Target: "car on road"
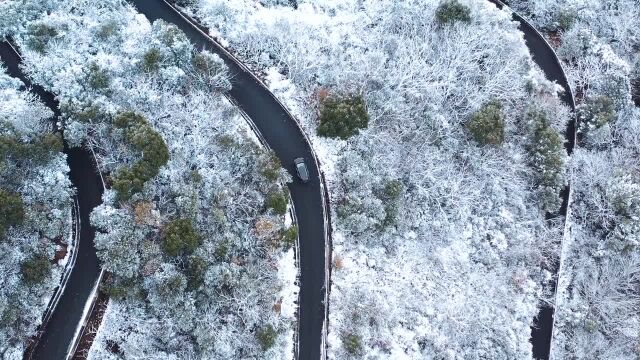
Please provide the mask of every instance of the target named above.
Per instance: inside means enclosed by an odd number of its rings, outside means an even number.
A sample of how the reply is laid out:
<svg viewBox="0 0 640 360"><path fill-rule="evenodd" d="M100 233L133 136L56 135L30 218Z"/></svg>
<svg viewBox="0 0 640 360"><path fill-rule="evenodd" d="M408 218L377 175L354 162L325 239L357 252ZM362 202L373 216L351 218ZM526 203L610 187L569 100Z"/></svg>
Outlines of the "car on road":
<svg viewBox="0 0 640 360"><path fill-rule="evenodd" d="M295 159L294 162L297 174L301 181L305 183L308 182L309 178L309 174L304 158L300 157Z"/></svg>

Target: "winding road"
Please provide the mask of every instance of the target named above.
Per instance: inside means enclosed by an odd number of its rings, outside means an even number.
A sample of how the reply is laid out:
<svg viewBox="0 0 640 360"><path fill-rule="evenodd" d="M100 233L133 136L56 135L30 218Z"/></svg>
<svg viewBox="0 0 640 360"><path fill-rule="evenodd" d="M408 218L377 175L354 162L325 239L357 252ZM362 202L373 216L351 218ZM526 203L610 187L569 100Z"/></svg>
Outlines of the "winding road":
<svg viewBox="0 0 640 360"><path fill-rule="evenodd" d="M233 84L228 96L250 119L261 136L274 151L286 169L294 175L293 160L301 156L306 158L311 180L305 184L295 181L289 185L299 228L299 247L300 280L298 338L296 359L319 360L324 352L324 339L327 257L327 207L324 189L316 158L307 139L294 118L263 84L223 48L207 35L203 28L184 17L163 0L128 0L151 21L160 19L178 26L198 49L206 49L219 55L229 68ZM65 359L84 308L100 272L93 242L95 231L89 224L89 213L100 201L103 187L89 150L74 148L70 149L65 145L72 181L77 190L81 223L78 256L64 292L50 319L45 325L31 359ZM566 89L561 99L574 111L575 102L562 67L554 51L535 28L518 15L512 12L514 20L519 22L528 48L535 62L550 80L555 81ZM53 95L39 86L32 84L19 68L20 58L6 42L0 44L0 56L6 65L10 75L19 78L53 110L56 118L60 115L58 104ZM553 307L542 307L532 331L533 357L548 360L553 320ZM575 144L575 121L567 125L567 151L570 155ZM566 215L569 187L563 193L563 203L559 215ZM500 8L506 6L498 0L488 0Z"/></svg>
<svg viewBox="0 0 640 360"><path fill-rule="evenodd" d="M554 81L563 87L566 91L561 95L561 99L575 114L575 100L561 63L554 50L544 38L532 25L519 15L512 11L503 3L499 0L488 0L500 9L507 9L511 11L513 20L519 22L519 29L524 35L525 42L534 61L543 71L547 79ZM554 307L549 305L543 305L540 310L532 329L531 341L533 349L533 355L535 359L549 359L553 329L554 317ZM567 153L571 155L576 143L576 120L571 120L567 125L565 135L566 139L565 146ZM562 204L558 214L551 214L547 217L561 216L566 218L570 194L570 188L568 184L560 194L562 198ZM551 284L555 295L558 280L554 278ZM552 271L556 276L559 269L557 265Z"/></svg>
<svg viewBox="0 0 640 360"><path fill-rule="evenodd" d="M95 231L90 224L89 215L92 209L100 203L103 190L102 182L95 168L92 154L84 148L68 148L65 142L64 150L70 169L70 175L72 183L76 190L76 194L79 206L80 224L78 251L77 258L61 297L47 322L39 332L39 339L28 358L38 360L65 359L75 334L76 329L82 318L84 308L89 298L100 272L99 264L93 242ZM54 113L54 121L60 117L59 105L54 96L40 86L33 84L20 69L21 58L7 42L0 42L0 58L4 63L10 76L20 79L32 93L36 94Z"/></svg>
<svg viewBox="0 0 640 360"><path fill-rule="evenodd" d="M283 165L291 174L295 174L293 160L298 157L305 157L309 171L310 179L306 184L296 181L288 185L295 209L299 234L299 243L300 285L296 358L312 360L320 359L324 352L325 326L326 275L327 261L328 222L325 217L328 213L323 181L316 158L306 137L295 119L262 83L231 55L202 32L202 28L183 17L171 6L163 1L135 0L130 2L151 21L160 19L178 26L198 49L206 49L219 55L229 68L233 83L228 97L246 114L261 137L275 153ZM38 342L29 358L34 359L64 359L74 338L86 304L99 276L100 270L93 242L95 229L90 226L89 215L92 209L100 203L103 188L90 152L84 149L69 149L64 145L71 171L72 181L77 190L81 220L80 241L77 260L66 287L50 319L41 331ZM53 95L37 85L32 84L19 68L21 58L7 42L0 44L0 54L6 65L10 75L19 78L54 111L56 120L60 115L58 103Z"/></svg>
<svg viewBox="0 0 640 360"><path fill-rule="evenodd" d="M298 157L305 157L311 178L307 184L295 181L288 185L295 208L299 232L300 291L299 297L297 358L307 360L320 359L323 348L323 327L325 315L324 301L325 297L326 251L327 232L324 189L315 156L304 134L295 119L262 83L233 57L212 39L205 35L206 31L193 22L189 21L163 0L129 0L133 5L152 22L161 19L180 28L198 49L205 49L219 55L228 67L232 81L232 88L228 94L231 100L248 116L269 146L275 153L289 173L295 174L293 160Z"/></svg>

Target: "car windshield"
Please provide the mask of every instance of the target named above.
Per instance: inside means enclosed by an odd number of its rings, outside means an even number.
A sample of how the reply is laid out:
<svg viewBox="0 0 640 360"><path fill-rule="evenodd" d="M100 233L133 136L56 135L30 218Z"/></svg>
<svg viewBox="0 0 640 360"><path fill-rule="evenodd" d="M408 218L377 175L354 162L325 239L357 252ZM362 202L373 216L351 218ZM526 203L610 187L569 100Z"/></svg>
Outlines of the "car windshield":
<svg viewBox="0 0 640 360"><path fill-rule="evenodd" d="M302 178L308 176L307 170L306 166L304 162L298 162L296 165L298 172Z"/></svg>

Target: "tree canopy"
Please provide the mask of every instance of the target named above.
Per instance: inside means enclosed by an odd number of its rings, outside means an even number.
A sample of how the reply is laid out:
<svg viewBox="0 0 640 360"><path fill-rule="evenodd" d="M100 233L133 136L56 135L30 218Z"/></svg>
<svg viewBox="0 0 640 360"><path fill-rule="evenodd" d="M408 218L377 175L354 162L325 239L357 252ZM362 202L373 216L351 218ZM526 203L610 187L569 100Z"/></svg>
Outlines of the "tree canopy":
<svg viewBox="0 0 640 360"><path fill-rule="evenodd" d="M321 108L320 119L320 123L317 129L318 135L333 138L339 138L344 140L357 134L360 130L368 127L369 118L363 97L358 95L348 96L349 97L339 98L329 97L323 101Z"/></svg>

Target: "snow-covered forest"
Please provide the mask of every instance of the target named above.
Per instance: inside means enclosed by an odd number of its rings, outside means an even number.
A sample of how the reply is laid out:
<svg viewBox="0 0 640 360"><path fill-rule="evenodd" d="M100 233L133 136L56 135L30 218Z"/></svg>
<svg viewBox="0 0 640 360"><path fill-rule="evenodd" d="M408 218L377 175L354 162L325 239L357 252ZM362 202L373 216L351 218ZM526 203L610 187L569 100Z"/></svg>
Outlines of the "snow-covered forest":
<svg viewBox="0 0 640 360"><path fill-rule="evenodd" d="M633 0L598 1L592 0L570 0L554 1L536 0L532 1L509 1L515 9L519 10L541 29L555 46L567 69L569 79L577 93L578 113L580 122L579 145L572 158L571 165L573 196L571 207L571 236L563 254L565 260L561 270L556 323L552 348L556 359L637 359L640 354L640 256L639 248L640 220L640 167L638 163L640 128L640 60L640 4Z"/></svg>
<svg viewBox="0 0 640 360"><path fill-rule="evenodd" d="M215 54L196 51L178 28L160 21L152 24L123 1L49 1L30 8L21 1L10 2L3 22L24 55L26 72L38 83L55 93L60 101L66 140L73 146L91 146L108 188L101 204L90 216L98 231L95 241L100 261L112 278L103 289L111 298L103 324L89 356L96 359L184 358L227 359L267 357L284 359L292 354L295 319L295 268L292 246L297 236L296 229L284 218L288 210L288 193L284 184L289 179L276 158L261 146L238 111L222 95L231 87L224 64Z"/></svg>
<svg viewBox="0 0 640 360"><path fill-rule="evenodd" d="M263 75L274 91L303 122L321 158L329 183L334 224L333 266L329 318L330 357L334 359L363 358L531 359L530 328L540 300L549 295L544 291L562 234L562 220L545 222L545 212L555 212L560 205L559 192L565 183L565 156L562 133L570 113L557 100L557 87L545 81L539 70L534 67L515 22L486 1L292 1L247 1L199 0L181 3L234 51ZM338 116L350 121L337 125L331 121Z"/></svg>
<svg viewBox="0 0 640 360"><path fill-rule="evenodd" d="M0 359L20 359L30 337L35 335L37 327L59 281L73 243L71 210L73 193L68 175L68 170L61 137L53 131L52 112L33 95L26 91L21 81L7 75L4 68L0 65L0 284Z"/></svg>
<svg viewBox="0 0 640 360"><path fill-rule="evenodd" d="M534 63L512 14L483 0L176 0L178 7L206 26L215 38L259 76L304 127L326 178L331 207L332 249L328 328L328 359L532 359L531 328L541 306L555 305L552 358L636 360L640 355L640 169L640 5L637 0L511 0L505 2L540 30L557 52L578 102L575 115L558 98L567 90L547 80ZM286 183L292 180L275 155L258 140L240 110L225 97L233 80L220 56L195 48L178 27L159 20L151 23L124 0L0 0L0 37L11 37L24 57L23 69L31 79L56 95L61 107L60 127L68 146L90 148L108 189L90 218L97 231L94 243L107 278L101 289L111 299L87 358L96 359L291 359L295 351L297 296L295 249L297 228L291 217ZM0 358L20 358L59 282L71 248L73 192L61 137L53 133L52 112L0 67L0 283ZM565 128L576 115L579 120L577 145L570 158L565 152ZM572 186L567 219L558 215L564 186Z"/></svg>

